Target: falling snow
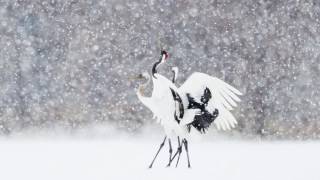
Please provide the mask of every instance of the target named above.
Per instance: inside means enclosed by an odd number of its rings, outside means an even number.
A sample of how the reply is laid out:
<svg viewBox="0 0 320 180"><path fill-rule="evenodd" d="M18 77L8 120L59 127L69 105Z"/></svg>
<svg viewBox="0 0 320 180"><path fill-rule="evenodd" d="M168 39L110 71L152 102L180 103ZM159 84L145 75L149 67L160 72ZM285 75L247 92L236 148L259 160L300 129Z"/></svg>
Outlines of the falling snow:
<svg viewBox="0 0 320 180"><path fill-rule="evenodd" d="M150 69L159 56L160 48L165 47L170 54L168 64L158 71L171 78L171 66L180 67L178 81L180 85L193 71L200 71L220 78L236 87L244 93L243 100L234 113L240 124L234 132L244 135L258 135L262 137L299 139L320 138L320 58L320 4L316 1L308 1L288 0L284 1L254 0L237 1L233 0L176 1L170 0L157 1L137 0L132 1L114 0L87 1L83 0L1 0L0 6L0 134L7 134L22 132L28 129L47 129L58 127L71 131L96 124L106 123L128 132L139 132L145 125L154 123L150 112L140 104L135 94L136 82L129 79L133 76Z"/></svg>

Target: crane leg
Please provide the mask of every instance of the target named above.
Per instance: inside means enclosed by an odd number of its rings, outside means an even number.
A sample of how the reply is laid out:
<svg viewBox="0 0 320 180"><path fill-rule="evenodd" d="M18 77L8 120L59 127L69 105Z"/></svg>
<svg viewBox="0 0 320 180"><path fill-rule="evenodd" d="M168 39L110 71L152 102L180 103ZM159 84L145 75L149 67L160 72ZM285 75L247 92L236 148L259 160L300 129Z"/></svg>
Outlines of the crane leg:
<svg viewBox="0 0 320 180"><path fill-rule="evenodd" d="M169 158L169 162L171 161L172 155L172 151L173 153L172 148L171 139L170 138L168 139L169 145L169 154L170 154ZM170 165L170 163L166 166L169 167Z"/></svg>
<svg viewBox="0 0 320 180"><path fill-rule="evenodd" d="M179 135L178 138L178 147L179 145L178 150L179 154L178 152L178 158L176 163L176 167L177 167L180 159L180 156L182 152L182 144L181 146Z"/></svg>
<svg viewBox="0 0 320 180"><path fill-rule="evenodd" d="M166 166L169 167L170 166L172 162L175 158L176 156L182 152L182 144L180 144L180 140L178 136L178 145L179 143L178 148L176 152L172 158L170 160L168 165Z"/></svg>
<svg viewBox="0 0 320 180"><path fill-rule="evenodd" d="M188 166L189 169L191 167L189 157L188 145L188 141L185 139L183 139L182 143L183 143L187 154Z"/></svg>
<svg viewBox="0 0 320 180"><path fill-rule="evenodd" d="M167 138L167 136L165 136L165 137L162 143L161 143L159 148L154 158L153 159L152 163L149 165L149 168L152 168L154 162L158 155L165 143Z"/></svg>

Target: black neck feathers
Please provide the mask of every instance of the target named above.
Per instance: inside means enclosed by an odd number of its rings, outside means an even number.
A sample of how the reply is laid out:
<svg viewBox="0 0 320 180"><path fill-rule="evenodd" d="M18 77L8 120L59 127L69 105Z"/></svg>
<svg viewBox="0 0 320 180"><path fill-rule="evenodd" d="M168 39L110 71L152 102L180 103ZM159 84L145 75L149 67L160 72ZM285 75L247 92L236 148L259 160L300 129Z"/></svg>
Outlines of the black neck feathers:
<svg viewBox="0 0 320 180"><path fill-rule="evenodd" d="M172 71L173 73L172 83L174 84L175 83L176 75L175 71Z"/></svg>
<svg viewBox="0 0 320 180"><path fill-rule="evenodd" d="M156 78L155 75L157 72L157 68L160 63L161 63L161 59L160 57L159 61L154 64L152 70L152 75L155 79Z"/></svg>

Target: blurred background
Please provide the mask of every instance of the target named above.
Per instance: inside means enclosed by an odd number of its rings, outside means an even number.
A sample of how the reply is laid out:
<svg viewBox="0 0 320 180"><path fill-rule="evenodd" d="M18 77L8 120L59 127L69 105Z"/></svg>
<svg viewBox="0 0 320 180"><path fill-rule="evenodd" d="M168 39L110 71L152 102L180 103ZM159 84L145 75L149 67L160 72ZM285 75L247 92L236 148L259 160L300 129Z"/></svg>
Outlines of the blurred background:
<svg viewBox="0 0 320 180"><path fill-rule="evenodd" d="M199 71L215 76L233 85L245 94L240 106L233 112L240 125L233 131L224 134L238 134L244 136L272 139L320 139L320 133L320 2L315 0L300 1L296 0L204 0L200 1L188 0L89 0L0 0L0 134L5 137L17 133L48 131L58 129L62 132L84 131L93 126L99 126L101 131L109 131L110 127L129 134L140 134L146 126L155 125L151 112L138 101L135 93L138 83L128 78L145 71L150 71L153 63L159 59L161 45L169 51L169 62L158 70L171 79L171 66L179 66L180 72L177 83L181 85L192 72Z"/></svg>

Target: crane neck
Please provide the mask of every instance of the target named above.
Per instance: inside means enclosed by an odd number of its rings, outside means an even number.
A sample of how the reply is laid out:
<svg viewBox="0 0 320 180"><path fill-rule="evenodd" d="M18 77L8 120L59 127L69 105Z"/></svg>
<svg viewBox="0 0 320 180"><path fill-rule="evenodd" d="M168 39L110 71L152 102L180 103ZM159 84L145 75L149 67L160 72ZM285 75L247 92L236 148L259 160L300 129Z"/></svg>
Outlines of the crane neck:
<svg viewBox="0 0 320 180"><path fill-rule="evenodd" d="M163 55L162 54L159 60L160 61L155 62L152 68L152 75L155 79L156 78L155 75L157 73L157 69L160 64L164 62L164 60L165 56Z"/></svg>
<svg viewBox="0 0 320 180"><path fill-rule="evenodd" d="M154 104L154 102L151 97L149 97L145 96L144 90L145 90L147 86L150 82L150 76L147 77L147 82L143 84L139 85L137 93L138 99L145 105L150 108L150 109L153 113L153 107L155 107Z"/></svg>
<svg viewBox="0 0 320 180"><path fill-rule="evenodd" d="M161 62L156 62L153 66L152 71L152 75L155 79L156 78L155 75L157 72L157 67L160 63Z"/></svg>
<svg viewBox="0 0 320 180"><path fill-rule="evenodd" d="M150 82L150 76L147 76L147 81L144 83L140 85L139 84L138 90L138 94L141 96L145 96L144 93L145 95L145 90L148 85Z"/></svg>
<svg viewBox="0 0 320 180"><path fill-rule="evenodd" d="M172 71L173 73L172 83L174 84L176 80L176 72L174 71Z"/></svg>
<svg viewBox="0 0 320 180"><path fill-rule="evenodd" d="M175 83L177 79L178 73L178 68L177 67L173 67L172 70L173 75L172 82L173 83Z"/></svg>

